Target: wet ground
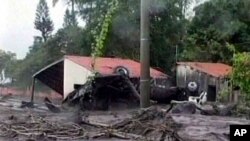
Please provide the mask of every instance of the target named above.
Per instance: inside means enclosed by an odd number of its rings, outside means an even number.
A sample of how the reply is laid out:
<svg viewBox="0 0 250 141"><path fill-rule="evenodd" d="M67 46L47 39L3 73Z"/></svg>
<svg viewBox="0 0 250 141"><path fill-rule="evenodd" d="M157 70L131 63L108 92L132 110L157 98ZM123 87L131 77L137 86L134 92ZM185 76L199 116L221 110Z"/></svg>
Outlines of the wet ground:
<svg viewBox="0 0 250 141"><path fill-rule="evenodd" d="M148 109L141 110L139 109L123 109L123 110L115 108L111 111L87 111L79 113L75 108L68 109L60 113L53 113L49 111L42 101L42 99L36 98L36 103L35 108L20 108L21 102L22 100L29 101L29 97L15 96L0 96L0 140L6 141L19 140L101 140L178 140L209 140L220 141L229 140L229 125L234 124L250 124L250 121L240 118L212 116L205 116L197 114L190 114L186 115L182 114L170 114L165 112L168 107L167 105L155 106ZM60 100L51 100L55 103L60 104Z"/></svg>
<svg viewBox="0 0 250 141"><path fill-rule="evenodd" d="M0 96L0 141L13 140L86 140L90 138L97 140L114 140L110 137L106 138L103 134L104 127L98 127L98 125L102 126L111 125L118 123L124 120L132 117L131 112L135 110L119 110L115 109L111 111L89 111L81 112L80 118L85 121L89 123L94 123L94 125L85 124L79 125L81 124L76 123L76 118L79 118L78 112L73 108L69 108L60 113L54 113L50 112L43 102L43 99L39 97L35 98L35 108L20 108L22 101L29 101L30 97L26 96L8 96ZM55 131L48 134L49 138L37 138L36 135L32 135L27 132L29 127L33 130L53 129ZM80 137L81 133L73 136L69 135L67 136L73 129L77 132L84 131L85 133ZM60 106L60 100L51 100ZM56 130L60 130L60 132L64 132L64 136L63 133L56 133ZM33 134L37 134L38 132L29 131ZM20 130L21 133L17 133L19 132L19 128L23 128L23 130ZM9 128L6 126L12 126L13 128ZM12 134L5 134L5 132L10 133ZM34 127L39 125L39 128ZM53 126L49 125L53 124ZM65 128L61 128L61 126Z"/></svg>

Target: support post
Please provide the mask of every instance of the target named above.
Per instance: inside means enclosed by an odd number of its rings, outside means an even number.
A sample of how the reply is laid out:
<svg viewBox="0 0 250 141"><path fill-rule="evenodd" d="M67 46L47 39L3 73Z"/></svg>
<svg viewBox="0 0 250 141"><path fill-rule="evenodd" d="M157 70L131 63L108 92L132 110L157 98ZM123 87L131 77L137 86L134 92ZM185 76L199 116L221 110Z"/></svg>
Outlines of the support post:
<svg viewBox="0 0 250 141"><path fill-rule="evenodd" d="M35 77L33 77L32 80L31 93L31 103L35 102L34 101L34 97L35 83Z"/></svg>
<svg viewBox="0 0 250 141"><path fill-rule="evenodd" d="M146 108L150 106L150 57L149 38L149 23L150 25L149 12L150 0L141 0L141 16L140 25L141 23L140 30L140 58L141 68L140 87L140 104L141 108Z"/></svg>
<svg viewBox="0 0 250 141"><path fill-rule="evenodd" d="M178 61L178 45L176 45L176 64Z"/></svg>

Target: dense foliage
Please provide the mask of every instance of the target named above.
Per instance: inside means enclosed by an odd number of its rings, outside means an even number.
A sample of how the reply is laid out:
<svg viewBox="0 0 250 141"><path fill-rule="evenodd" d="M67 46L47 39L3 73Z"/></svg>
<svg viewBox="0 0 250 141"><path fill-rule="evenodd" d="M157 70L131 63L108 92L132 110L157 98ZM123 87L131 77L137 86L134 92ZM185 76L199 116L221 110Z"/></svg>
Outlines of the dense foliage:
<svg viewBox="0 0 250 141"><path fill-rule="evenodd" d="M250 18L249 16L250 0L210 0L195 7L195 15L192 17L188 17L191 6L195 4L195 0L152 0L150 10L151 66L160 68L164 71L171 75L176 61L197 61L220 62L231 64L233 63L233 54L250 51L249 45L250 43ZM88 56L95 54L99 56L112 56L139 60L140 34L140 0L61 0L69 6L65 12L63 27L49 38L47 33L43 36L34 38L34 42L27 56L22 60L17 60L18 63L13 67L13 73L19 81L26 85L30 82L31 75L43 67L67 54L84 55ZM41 9L41 1L45 3L45 0L41 0L38 8L43 10L37 10L35 26L38 22L40 27L48 27L51 34L52 28L47 25L53 26L52 21L49 17L49 9L44 6ZM45 19L50 22L42 22L40 16L44 11ZM77 19L84 22L85 26L79 26ZM54 4L59 0L53 0Z"/></svg>
<svg viewBox="0 0 250 141"><path fill-rule="evenodd" d="M249 53L243 52L245 53L239 53L234 55L234 61L233 65L234 69L233 71L232 78L234 85L239 86L241 89L246 99L246 100L250 100L250 53Z"/></svg>
<svg viewBox="0 0 250 141"><path fill-rule="evenodd" d="M195 15L190 24L187 30L188 34L186 41L186 47L182 55L184 59L191 60L208 61L219 62L232 63L233 51L228 47L232 44L235 48L235 51L242 52L246 51L250 51L249 45L250 25L249 9L250 4L250 0L211 0L195 8Z"/></svg>
<svg viewBox="0 0 250 141"><path fill-rule="evenodd" d="M14 64L16 64L16 54L8 51L9 52L5 52L5 51L0 49L0 71L3 71L1 70L6 69L8 73L7 72L7 76L11 74L12 72L13 74L13 72L11 68L13 65Z"/></svg>

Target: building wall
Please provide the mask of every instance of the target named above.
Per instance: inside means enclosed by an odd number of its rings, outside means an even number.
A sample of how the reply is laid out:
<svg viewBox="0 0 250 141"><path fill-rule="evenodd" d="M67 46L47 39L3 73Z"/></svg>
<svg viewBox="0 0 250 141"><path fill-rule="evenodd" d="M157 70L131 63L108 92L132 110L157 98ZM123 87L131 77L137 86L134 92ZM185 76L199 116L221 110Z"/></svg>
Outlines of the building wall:
<svg viewBox="0 0 250 141"><path fill-rule="evenodd" d="M92 72L85 68L67 59L65 59L64 64L64 98L66 98L68 94L74 90L74 84L78 84L82 85L83 84L87 81L88 77L92 75Z"/></svg>
<svg viewBox="0 0 250 141"><path fill-rule="evenodd" d="M211 86L215 86L216 88L216 96L217 98L221 90L228 88L228 84L226 80L225 79L217 78L202 72L195 70L188 66L184 65L177 65L176 78L177 82L177 86L181 88L186 88L188 82L194 81L198 83L199 87L199 91L206 90L204 91L208 91L209 84Z"/></svg>
<svg viewBox="0 0 250 141"><path fill-rule="evenodd" d="M202 90L206 90L208 85L215 85L213 79L210 80L210 77L206 74L195 70L188 66L182 65L178 65L177 68L177 75L176 73L177 81L177 86L183 88L185 88L186 87L188 82L194 81L198 83L199 85L199 89Z"/></svg>

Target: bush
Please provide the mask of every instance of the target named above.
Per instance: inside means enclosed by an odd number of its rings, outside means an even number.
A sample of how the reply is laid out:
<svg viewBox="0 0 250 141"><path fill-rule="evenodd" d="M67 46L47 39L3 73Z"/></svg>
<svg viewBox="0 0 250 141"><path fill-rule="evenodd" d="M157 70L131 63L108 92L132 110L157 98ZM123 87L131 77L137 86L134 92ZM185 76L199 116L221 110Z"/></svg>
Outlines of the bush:
<svg viewBox="0 0 250 141"><path fill-rule="evenodd" d="M228 101L228 96L229 98L230 93L229 89L225 89L227 88L223 89L222 89L219 94L218 97L218 101L222 103L224 103Z"/></svg>
<svg viewBox="0 0 250 141"><path fill-rule="evenodd" d="M239 86L243 94L244 99L247 101L249 101L250 99L250 53L249 53L243 52L245 53L238 53L234 55L233 62L233 70L232 77L233 85L235 86Z"/></svg>

